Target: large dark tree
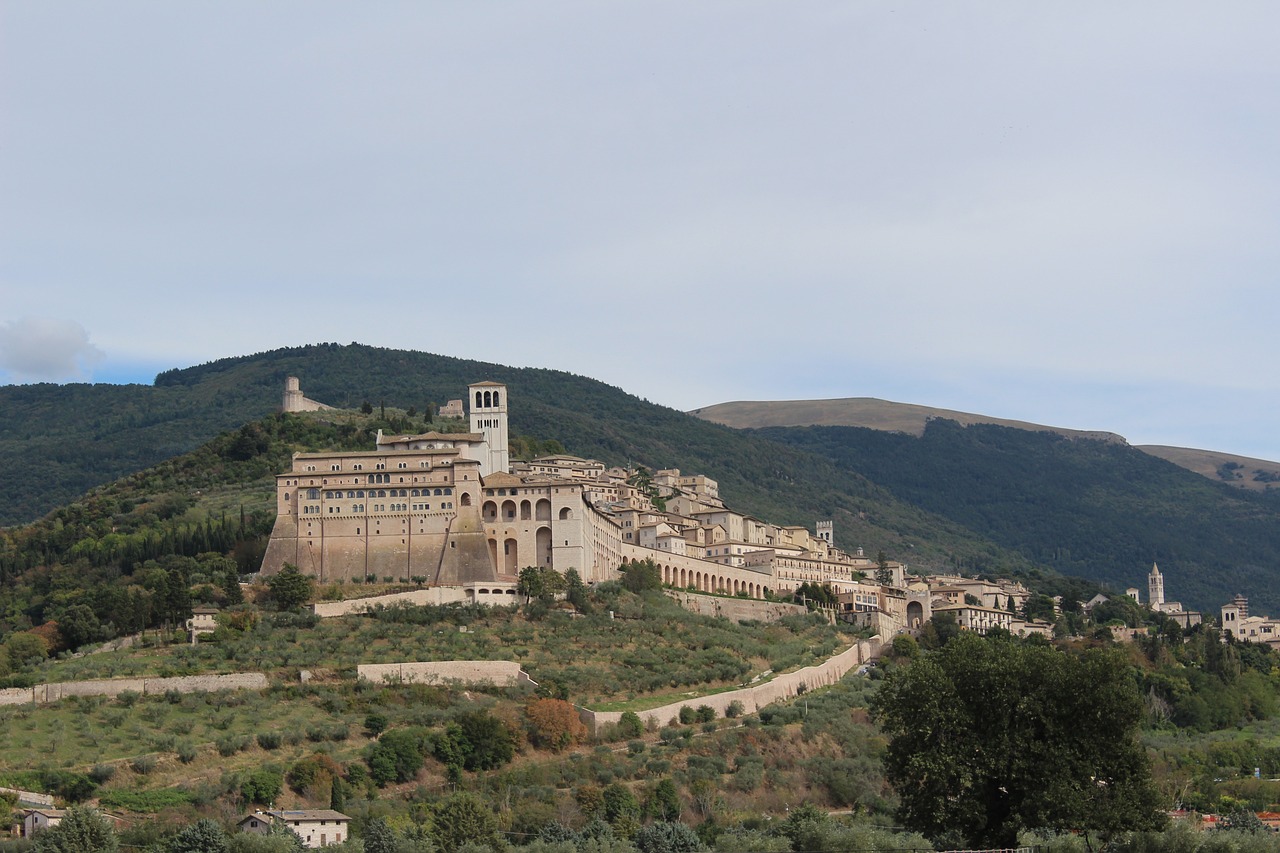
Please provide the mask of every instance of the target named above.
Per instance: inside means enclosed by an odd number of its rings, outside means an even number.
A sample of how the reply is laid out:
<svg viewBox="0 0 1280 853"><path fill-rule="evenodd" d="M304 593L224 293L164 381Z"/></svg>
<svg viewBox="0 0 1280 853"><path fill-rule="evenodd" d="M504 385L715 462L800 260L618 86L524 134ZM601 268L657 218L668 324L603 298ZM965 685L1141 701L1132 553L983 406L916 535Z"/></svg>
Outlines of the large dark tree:
<svg viewBox="0 0 1280 853"><path fill-rule="evenodd" d="M886 678L873 703L874 714L890 740L884 761L886 774L901 798L900 817L905 825L936 840L990 847L1014 847L1021 829L1080 830L1106 836L1118 831L1158 828L1163 822L1145 753L1136 736L1142 705L1129 666L1113 652L1092 650L1076 656L1045 645L1026 645L1010 639L989 640L967 633Z"/></svg>

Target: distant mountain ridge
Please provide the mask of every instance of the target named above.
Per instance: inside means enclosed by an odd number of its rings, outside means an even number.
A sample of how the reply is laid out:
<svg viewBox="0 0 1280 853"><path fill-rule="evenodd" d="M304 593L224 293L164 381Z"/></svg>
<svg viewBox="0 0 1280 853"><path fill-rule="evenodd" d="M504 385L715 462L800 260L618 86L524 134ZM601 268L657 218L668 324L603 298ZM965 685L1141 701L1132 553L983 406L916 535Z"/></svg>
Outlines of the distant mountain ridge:
<svg viewBox="0 0 1280 853"><path fill-rule="evenodd" d="M1074 439L1079 438L1127 444L1125 437L1112 432L1079 430L867 397L812 400L768 401L733 401L690 410L692 415L738 429L753 429L773 427L848 426L904 433L920 437L930 419L941 418L965 425L990 424L1037 432L1050 432ZM1154 445L1132 445L1137 449L1207 477L1246 489L1261 491L1280 487L1280 463L1215 451Z"/></svg>

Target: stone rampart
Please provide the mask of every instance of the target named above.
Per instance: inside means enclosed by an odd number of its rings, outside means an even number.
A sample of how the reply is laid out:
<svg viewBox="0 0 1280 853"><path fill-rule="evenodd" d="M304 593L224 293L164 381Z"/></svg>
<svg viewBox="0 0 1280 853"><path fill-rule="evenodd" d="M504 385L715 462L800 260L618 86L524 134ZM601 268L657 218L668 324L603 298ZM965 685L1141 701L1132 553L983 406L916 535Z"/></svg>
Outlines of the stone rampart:
<svg viewBox="0 0 1280 853"><path fill-rule="evenodd" d="M807 610L803 605L742 598L733 598L692 593L676 590L668 590L667 594L685 609L697 614L711 616L719 616L738 622L754 620L768 622L777 621L786 616L806 614Z"/></svg>
<svg viewBox="0 0 1280 853"><path fill-rule="evenodd" d="M441 684L455 683L466 684L488 684L505 687L534 683L515 661L441 661L437 662L414 662L383 664L361 664L357 669L359 678L374 682Z"/></svg>
<svg viewBox="0 0 1280 853"><path fill-rule="evenodd" d="M110 679L42 684L29 688L12 688L0 690L0 705L15 705L31 703L48 703L72 696L117 696L127 691L143 694L153 694L174 691L181 693L210 692L222 690L265 689L268 685L267 676L261 673L233 673L212 675L142 678Z"/></svg>
<svg viewBox="0 0 1280 853"><path fill-rule="evenodd" d="M853 668L878 656L882 643L878 636L856 643L848 649L819 664L777 676L771 680L751 687L678 701L658 708L636 712L643 723L648 724L651 720L659 726L665 725L677 719L681 708L687 706L694 708L705 705L714 709L719 717L723 717L730 704L736 701L741 703L745 713L754 713L771 703L796 696L805 691L836 683ZM595 732L601 726L619 721L623 712L596 712L581 708L580 715L583 722Z"/></svg>
<svg viewBox="0 0 1280 853"><path fill-rule="evenodd" d="M399 604L424 605L438 605L471 601L464 589L457 587L433 587L429 588L341 601L329 601L317 602L313 606L314 615L325 618L362 613L379 605L384 606Z"/></svg>

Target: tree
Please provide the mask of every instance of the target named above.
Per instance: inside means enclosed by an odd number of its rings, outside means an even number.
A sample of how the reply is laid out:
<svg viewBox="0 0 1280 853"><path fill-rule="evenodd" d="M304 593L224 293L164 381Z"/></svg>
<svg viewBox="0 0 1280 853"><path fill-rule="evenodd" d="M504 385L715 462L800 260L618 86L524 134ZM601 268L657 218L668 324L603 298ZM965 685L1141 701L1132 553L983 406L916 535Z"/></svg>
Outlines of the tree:
<svg viewBox="0 0 1280 853"><path fill-rule="evenodd" d="M50 827L35 836L33 848L38 853L85 853L89 851L96 853L115 853L119 849L117 837L109 821L95 810L87 807L75 806L68 810L60 823Z"/></svg>
<svg viewBox="0 0 1280 853"><path fill-rule="evenodd" d="M542 698L530 701L526 707L526 715L529 723L530 737L535 746L558 751L588 737L587 727L581 720L577 711L569 702L552 698Z"/></svg>
<svg viewBox="0 0 1280 853"><path fill-rule="evenodd" d="M285 562L281 571L267 579L269 596L279 610L297 610L313 596L313 579L309 576L302 574L296 565Z"/></svg>
<svg viewBox="0 0 1280 853"><path fill-rule="evenodd" d="M692 853L706 849L697 833L687 825L677 822L659 821L644 827L635 834L634 843L640 853Z"/></svg>
<svg viewBox="0 0 1280 853"><path fill-rule="evenodd" d="M363 836L363 848L366 853L398 853L398 844L393 831L383 818L373 818L366 825Z"/></svg>
<svg viewBox="0 0 1280 853"><path fill-rule="evenodd" d="M452 853L466 843L476 843L500 849L502 844L498 831L496 820L491 810L475 795L470 793L455 793L440 801L433 811L432 830L436 841L444 853Z"/></svg>
<svg viewBox="0 0 1280 853"><path fill-rule="evenodd" d="M1124 658L1105 650L1091 650L1077 656L1047 646L988 639L966 632L944 646L889 674L872 703L873 713L890 740L884 760L886 774L901 798L899 817L907 827L939 840L959 838L974 846L1013 847L1022 829L1085 830L1108 836L1116 831L1157 829L1163 823L1145 752L1135 737L1143 705Z"/></svg>
<svg viewBox="0 0 1280 853"><path fill-rule="evenodd" d="M205 818L187 826L170 839L164 847L165 853L226 853L229 849L228 839L217 821Z"/></svg>
<svg viewBox="0 0 1280 853"><path fill-rule="evenodd" d="M659 781L653 792L649 805L649 811L656 820L669 822L679 821L682 810L682 806L675 783L669 778L665 778Z"/></svg>
<svg viewBox="0 0 1280 853"><path fill-rule="evenodd" d="M877 583L883 586L888 586L892 584L893 580L893 572L889 565L887 557L883 551L879 551L876 558L877 568L875 574L875 578Z"/></svg>
<svg viewBox="0 0 1280 853"><path fill-rule="evenodd" d="M586 612L589 607L586 585L582 582L580 575L575 568L569 568L564 576L566 595L567 600L580 611Z"/></svg>
<svg viewBox="0 0 1280 853"><path fill-rule="evenodd" d="M625 562L618 568L623 573L622 582L623 587L634 593L639 593L645 590L661 589L661 573L656 563L650 558Z"/></svg>
<svg viewBox="0 0 1280 853"><path fill-rule="evenodd" d="M537 567L531 566L523 569L519 572L518 587L518 592L525 596L527 600L536 599L549 603L553 601L555 595L565 589L565 577L551 567Z"/></svg>

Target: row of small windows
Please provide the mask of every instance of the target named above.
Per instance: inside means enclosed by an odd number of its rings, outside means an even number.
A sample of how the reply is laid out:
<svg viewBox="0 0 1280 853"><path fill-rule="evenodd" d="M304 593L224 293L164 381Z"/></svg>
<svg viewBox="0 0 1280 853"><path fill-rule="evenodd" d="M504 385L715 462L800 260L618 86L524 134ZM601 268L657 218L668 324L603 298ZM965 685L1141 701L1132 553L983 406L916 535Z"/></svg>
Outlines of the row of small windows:
<svg viewBox="0 0 1280 853"><path fill-rule="evenodd" d="M432 496L433 492L431 489L396 490L368 490L368 497L374 498L395 497L423 497ZM365 498L367 493L363 490L349 490L344 493L346 499ZM324 499L343 499L344 491L324 491ZM450 496L454 493L451 488L438 488L434 490L434 496ZM315 500L320 498L320 492L316 489L309 489L307 500Z"/></svg>
<svg viewBox="0 0 1280 853"><path fill-rule="evenodd" d="M496 391L485 391L483 392L477 391L475 397L475 404L477 408L487 408L500 406L500 392Z"/></svg>

